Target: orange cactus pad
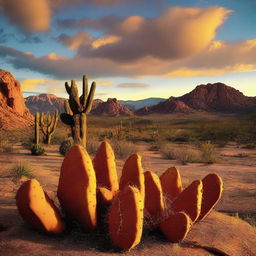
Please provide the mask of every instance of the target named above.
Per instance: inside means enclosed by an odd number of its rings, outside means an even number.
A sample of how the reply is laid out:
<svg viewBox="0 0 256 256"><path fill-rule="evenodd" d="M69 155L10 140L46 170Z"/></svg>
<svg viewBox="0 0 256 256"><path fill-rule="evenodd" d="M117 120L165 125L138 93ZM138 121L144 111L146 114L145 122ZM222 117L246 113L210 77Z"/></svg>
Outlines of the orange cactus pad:
<svg viewBox="0 0 256 256"><path fill-rule="evenodd" d="M79 224L84 231L92 231L96 226L96 178L93 166L90 157L86 151L82 146L77 145L73 146L65 157L61 167L58 189L57 194L61 205L63 209L67 215L73 217Z"/></svg>
<svg viewBox="0 0 256 256"><path fill-rule="evenodd" d="M152 223L157 223L160 219L162 212L164 208L164 204L162 190L161 184L158 175L157 176L154 172L148 171L144 173L145 179L145 212L149 215L148 217L154 222Z"/></svg>
<svg viewBox="0 0 256 256"><path fill-rule="evenodd" d="M103 206L103 207L111 204L112 198L113 200L114 193L106 188L104 187L98 187L97 190L97 207L100 206L100 207Z"/></svg>
<svg viewBox="0 0 256 256"><path fill-rule="evenodd" d="M114 245L123 250L129 250L136 246L140 242L142 234L143 222L143 202L141 194L137 188L128 185L125 189L120 191L114 198L110 207L108 219L109 227L109 233L111 238Z"/></svg>
<svg viewBox="0 0 256 256"><path fill-rule="evenodd" d="M61 234L65 229L65 224L62 220L61 216L57 208L44 190L36 179L32 179L23 183L17 192L16 201L17 207L22 218L33 227L37 230L48 234L55 235Z"/></svg>
<svg viewBox="0 0 256 256"><path fill-rule="evenodd" d="M180 174L177 168L176 167L172 167L168 169L160 176L161 186L162 184L162 190L165 197L166 201L169 207L170 202L172 202L182 191L182 183Z"/></svg>
<svg viewBox="0 0 256 256"><path fill-rule="evenodd" d="M170 242L176 243L182 241L186 236L191 228L192 222L188 215L183 212L177 212L179 213L174 213L170 214L168 218L163 222L160 224L160 228L163 233Z"/></svg>
<svg viewBox="0 0 256 256"><path fill-rule="evenodd" d="M93 163L96 175L97 182L97 186L100 187L105 187L113 192L118 191L119 187L117 173L114 153L109 143L105 141L103 142L102 142L97 152L93 161Z"/></svg>
<svg viewBox="0 0 256 256"><path fill-rule="evenodd" d="M223 188L223 183L221 177L220 178L217 174L211 173L213 174L209 174L202 179L203 187L203 194L201 210L200 216L198 217L198 221L203 219L208 215L211 210L217 203L220 199L222 194Z"/></svg>
<svg viewBox="0 0 256 256"><path fill-rule="evenodd" d="M120 190L124 189L125 187L129 185L137 187L141 194L144 202L145 192L145 187L143 170L141 160L141 156L137 154L132 154L126 161L123 167L119 187L120 185Z"/></svg>
<svg viewBox="0 0 256 256"><path fill-rule="evenodd" d="M200 180L196 180L190 184L186 189L182 191L179 195L174 201L171 206L171 210L175 212L180 212L182 211L186 213L190 218L193 222L196 221L200 214L202 198L202 188L203 186L201 181Z"/></svg>

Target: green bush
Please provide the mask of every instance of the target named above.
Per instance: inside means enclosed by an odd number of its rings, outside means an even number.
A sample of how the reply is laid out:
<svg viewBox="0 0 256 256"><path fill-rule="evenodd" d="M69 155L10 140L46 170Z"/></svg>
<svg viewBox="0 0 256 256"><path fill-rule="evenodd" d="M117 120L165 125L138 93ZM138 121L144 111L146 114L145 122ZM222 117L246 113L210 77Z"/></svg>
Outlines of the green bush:
<svg viewBox="0 0 256 256"><path fill-rule="evenodd" d="M216 162L215 153L215 148L213 144L209 141L208 141L205 143L201 144L201 147L200 148L202 152L202 161L208 164L211 164Z"/></svg>
<svg viewBox="0 0 256 256"><path fill-rule="evenodd" d="M22 177L23 176L29 178L34 178L33 172L29 165L27 163L23 162L19 162L13 166L10 171L12 176L16 179L18 179Z"/></svg>
<svg viewBox="0 0 256 256"><path fill-rule="evenodd" d="M60 146L59 149L60 154L64 155L64 157L73 145L73 140L72 138L68 138L68 139L63 141Z"/></svg>
<svg viewBox="0 0 256 256"><path fill-rule="evenodd" d="M115 157L118 159L126 159L131 155L137 152L137 148L136 145L130 142L124 141L114 141L111 143L115 154Z"/></svg>
<svg viewBox="0 0 256 256"><path fill-rule="evenodd" d="M34 144L31 148L31 154L34 155L39 156L44 154L45 152L44 148L40 145L38 144Z"/></svg>

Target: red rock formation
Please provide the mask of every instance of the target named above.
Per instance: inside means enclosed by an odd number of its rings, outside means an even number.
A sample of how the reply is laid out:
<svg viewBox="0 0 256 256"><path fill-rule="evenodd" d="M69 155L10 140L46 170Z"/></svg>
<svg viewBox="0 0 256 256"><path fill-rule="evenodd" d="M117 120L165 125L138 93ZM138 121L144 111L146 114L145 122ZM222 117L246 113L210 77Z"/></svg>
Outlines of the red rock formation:
<svg viewBox="0 0 256 256"><path fill-rule="evenodd" d="M32 125L33 123L33 117L25 105L23 96L22 95L20 86L19 82L15 80L11 73L0 69L0 128L5 130Z"/></svg>
<svg viewBox="0 0 256 256"><path fill-rule="evenodd" d="M168 100L161 102L154 106L150 107L145 107L135 112L138 115L142 115L156 113L166 114L169 113L190 113L194 112L194 110L181 101L178 100L173 97L170 97Z"/></svg>
<svg viewBox="0 0 256 256"><path fill-rule="evenodd" d="M59 97L53 94L41 94L37 96L30 96L26 98L25 99L25 103L26 105L29 109L31 113L42 112L53 112L58 109L59 113L63 113L64 111L64 104L65 98ZM96 108L99 104L103 102L103 101L99 99L94 99L92 109Z"/></svg>
<svg viewBox="0 0 256 256"><path fill-rule="evenodd" d="M239 91L233 88L222 83L217 83L211 84L209 83L205 85L199 85L192 91L178 98L178 100L182 101L190 107L197 110L211 111L228 112L239 112L256 110L256 102L254 97L248 97L244 95Z"/></svg>
<svg viewBox="0 0 256 256"><path fill-rule="evenodd" d="M95 115L103 115L114 116L118 116L122 115L125 116L129 116L133 115L133 112L131 111L126 107L122 105L118 102L116 98L110 98L105 102L99 103L97 107L92 110L91 113Z"/></svg>
<svg viewBox="0 0 256 256"><path fill-rule="evenodd" d="M42 112L53 112L56 110L58 110L60 114L61 113L64 111L64 104L65 98L58 97L53 94L41 94L37 96L30 96L25 99L26 106L28 107L31 113Z"/></svg>

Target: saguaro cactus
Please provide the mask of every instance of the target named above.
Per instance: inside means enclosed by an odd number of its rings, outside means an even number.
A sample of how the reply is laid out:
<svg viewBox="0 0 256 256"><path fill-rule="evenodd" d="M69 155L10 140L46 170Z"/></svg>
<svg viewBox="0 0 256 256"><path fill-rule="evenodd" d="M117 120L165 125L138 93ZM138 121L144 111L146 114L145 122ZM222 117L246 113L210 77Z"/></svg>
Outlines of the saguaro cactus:
<svg viewBox="0 0 256 256"><path fill-rule="evenodd" d="M39 144L40 136L40 124L39 126L40 120L40 113L38 112L36 112L35 117L35 128L34 126L35 130L35 138L34 142L37 146Z"/></svg>
<svg viewBox="0 0 256 256"><path fill-rule="evenodd" d="M63 123L71 126L72 136L74 140L74 144L82 145L82 146L86 147L86 141L87 119L87 115L90 111L92 107L93 99L96 87L96 83L93 81L88 95L88 81L87 76L83 75L83 93L79 98L78 94L78 90L75 79L71 81L71 87L66 81L65 86L66 90L69 95L69 100L66 100L64 106L66 113L62 113L60 116Z"/></svg>
<svg viewBox="0 0 256 256"><path fill-rule="evenodd" d="M36 113L36 120L38 120L38 124L36 125L39 125L44 136L44 143L46 144L50 144L52 135L54 134L58 121L58 111L54 111L56 112L52 115L49 113ZM37 142L36 144L38 144ZM39 134L38 135L39 137Z"/></svg>

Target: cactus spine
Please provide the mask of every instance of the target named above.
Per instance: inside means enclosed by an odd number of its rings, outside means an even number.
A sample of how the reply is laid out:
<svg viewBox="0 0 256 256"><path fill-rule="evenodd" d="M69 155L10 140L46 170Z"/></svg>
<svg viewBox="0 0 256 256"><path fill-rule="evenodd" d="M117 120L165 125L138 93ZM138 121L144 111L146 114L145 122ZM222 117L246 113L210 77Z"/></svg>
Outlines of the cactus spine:
<svg viewBox="0 0 256 256"><path fill-rule="evenodd" d="M66 90L69 95L69 100L66 100L64 104L65 112L60 115L62 122L66 124L71 126L72 136L74 140L74 144L80 145L86 148L86 142L87 120L87 115L90 111L92 107L93 99L96 87L96 83L93 81L88 95L88 81L87 76L83 75L83 93L79 98L78 94L78 90L75 79L71 81L71 87L67 81L65 85Z"/></svg>
<svg viewBox="0 0 256 256"><path fill-rule="evenodd" d="M58 111L54 111L56 112L52 115L49 113L38 113L37 111L36 115L37 125L39 125L44 136L44 140L43 138L45 144L50 144L51 142L51 138L55 131L58 121ZM39 141L39 133L38 135L38 143ZM36 133L37 135L37 130ZM36 144L38 144L37 142Z"/></svg>

